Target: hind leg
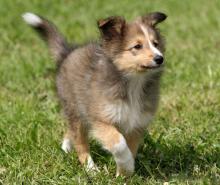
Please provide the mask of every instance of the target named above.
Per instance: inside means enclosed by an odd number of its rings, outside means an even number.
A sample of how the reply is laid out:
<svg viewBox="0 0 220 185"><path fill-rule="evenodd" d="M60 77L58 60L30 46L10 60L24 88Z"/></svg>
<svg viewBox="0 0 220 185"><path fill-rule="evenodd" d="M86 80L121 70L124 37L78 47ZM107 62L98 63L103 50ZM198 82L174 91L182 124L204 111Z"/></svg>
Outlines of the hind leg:
<svg viewBox="0 0 220 185"><path fill-rule="evenodd" d="M88 137L88 131L86 127L80 122L79 121L71 124L68 130L65 135L63 140L62 149L66 152L68 152L72 150L72 144L78 156L80 163L84 165L85 164L87 163L87 168L88 170L96 168L94 163L90 155Z"/></svg>
<svg viewBox="0 0 220 185"><path fill-rule="evenodd" d="M61 148L62 148L62 150L66 153L68 153L72 151L72 146L73 148L72 144L73 145L71 133L71 131L68 127L68 129L64 136Z"/></svg>

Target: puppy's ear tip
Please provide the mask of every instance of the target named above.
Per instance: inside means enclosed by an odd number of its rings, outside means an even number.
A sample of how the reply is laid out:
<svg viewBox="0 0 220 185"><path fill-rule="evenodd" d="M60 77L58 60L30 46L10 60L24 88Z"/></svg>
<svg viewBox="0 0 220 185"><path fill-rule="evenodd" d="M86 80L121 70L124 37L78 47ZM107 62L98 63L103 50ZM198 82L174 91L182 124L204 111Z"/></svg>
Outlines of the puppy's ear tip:
<svg viewBox="0 0 220 185"><path fill-rule="evenodd" d="M143 17L143 21L146 21L153 26L154 26L163 21L167 18L167 15L165 13L159 12L152 12Z"/></svg>
<svg viewBox="0 0 220 185"><path fill-rule="evenodd" d="M160 12L153 12L148 15L153 19L156 19L161 22L165 20L167 17L168 16L164 13Z"/></svg>
<svg viewBox="0 0 220 185"><path fill-rule="evenodd" d="M160 12L156 12L156 13L158 16L159 18L160 16L160 20L163 21L168 17L165 13Z"/></svg>
<svg viewBox="0 0 220 185"><path fill-rule="evenodd" d="M100 28L107 24L112 23L110 24L115 24L125 22L124 18L119 16L112 16L110 17L109 17L105 19L101 19L97 21L97 24L99 28Z"/></svg>
<svg viewBox="0 0 220 185"><path fill-rule="evenodd" d="M101 19L97 21L97 24L99 28L100 28L106 24L109 20L105 19Z"/></svg>

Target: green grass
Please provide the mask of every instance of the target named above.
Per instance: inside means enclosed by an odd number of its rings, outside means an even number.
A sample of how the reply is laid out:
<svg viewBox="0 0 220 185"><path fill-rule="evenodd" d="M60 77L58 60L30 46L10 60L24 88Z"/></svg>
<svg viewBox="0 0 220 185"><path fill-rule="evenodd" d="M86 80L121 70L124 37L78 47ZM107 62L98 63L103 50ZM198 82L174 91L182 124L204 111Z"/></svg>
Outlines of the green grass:
<svg viewBox="0 0 220 185"><path fill-rule="evenodd" d="M124 184L125 180L129 184L162 184L167 181L171 184L220 184L220 53L220 1L192 0L179 1L175 0L135 1L120 0L109 1L95 0L91 1L51 0L40 1L36 0L31 1L25 0L10 0L6 1L0 0L0 120L0 184ZM165 74L162 81L160 106L157 116L145 136L145 141L140 149L136 164L136 172L134 176L126 180L120 177L115 179L115 164L111 156L100 149L96 144L92 142L92 153L101 171L95 175L87 174L79 164L75 154L66 155L60 150L60 145L65 128L65 121L60 113L60 107L56 96L54 79L55 75L55 66L50 58L45 45L30 28L23 23L20 16L23 12L28 11L36 12L53 20L68 39L81 43L98 37L98 32L96 26L96 20L110 15L123 15L129 20L147 12L156 10L162 11L168 14L168 20L161 25L162 33L166 36L167 44L166 61L167 65Z"/></svg>

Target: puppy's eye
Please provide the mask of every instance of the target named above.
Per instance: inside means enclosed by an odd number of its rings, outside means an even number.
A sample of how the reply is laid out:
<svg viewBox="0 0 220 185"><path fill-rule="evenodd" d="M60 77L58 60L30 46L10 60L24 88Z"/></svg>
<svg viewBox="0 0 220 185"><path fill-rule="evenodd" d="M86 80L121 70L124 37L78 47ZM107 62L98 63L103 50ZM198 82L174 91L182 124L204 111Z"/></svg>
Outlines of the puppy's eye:
<svg viewBox="0 0 220 185"><path fill-rule="evenodd" d="M143 48L143 45L139 44L135 45L134 48L138 50Z"/></svg>
<svg viewBox="0 0 220 185"><path fill-rule="evenodd" d="M153 43L154 47L158 47L159 43L156 41L151 42Z"/></svg>

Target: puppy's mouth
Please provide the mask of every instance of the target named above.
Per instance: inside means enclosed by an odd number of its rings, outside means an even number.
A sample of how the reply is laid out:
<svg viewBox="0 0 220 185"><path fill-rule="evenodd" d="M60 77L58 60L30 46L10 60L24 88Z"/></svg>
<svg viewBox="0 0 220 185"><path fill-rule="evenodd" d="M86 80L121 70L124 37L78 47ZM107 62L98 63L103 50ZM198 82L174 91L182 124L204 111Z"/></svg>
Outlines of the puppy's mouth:
<svg viewBox="0 0 220 185"><path fill-rule="evenodd" d="M142 70L149 69L157 69L161 67L163 65L140 65L140 67Z"/></svg>

